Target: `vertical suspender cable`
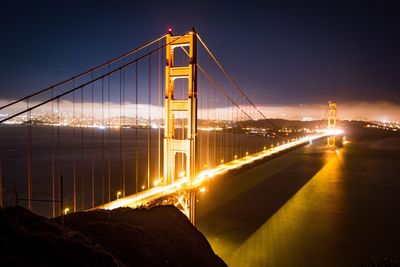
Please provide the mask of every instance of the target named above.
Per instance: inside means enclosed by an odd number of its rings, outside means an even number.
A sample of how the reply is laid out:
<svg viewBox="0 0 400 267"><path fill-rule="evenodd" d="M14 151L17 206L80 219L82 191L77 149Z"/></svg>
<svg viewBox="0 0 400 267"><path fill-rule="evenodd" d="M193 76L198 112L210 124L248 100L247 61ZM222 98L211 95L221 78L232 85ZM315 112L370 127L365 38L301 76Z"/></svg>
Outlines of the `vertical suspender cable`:
<svg viewBox="0 0 400 267"><path fill-rule="evenodd" d="M223 126L222 127L221 134L222 140L221 144L222 144L222 157L223 164L226 160L227 150L227 138L226 123L226 119L224 109L225 111L225 104L226 100L221 93L221 121Z"/></svg>
<svg viewBox="0 0 400 267"><path fill-rule="evenodd" d="M77 210L77 201L76 182L76 155L77 157L76 150L75 131L76 124L75 103L75 90L73 93L73 101L72 105L73 113L73 123L72 127L73 135L72 139L73 145L73 211L76 212ZM75 86L75 80L73 80L73 89Z"/></svg>
<svg viewBox="0 0 400 267"><path fill-rule="evenodd" d="M224 116L225 115L223 111L224 109L224 102L225 100L223 95L221 93L220 96L220 113L221 129L220 133L221 132L220 136L221 140L221 148L220 164L225 162L225 158L226 140L226 127L224 119L225 119ZM222 84L224 83L222 82L221 82Z"/></svg>
<svg viewBox="0 0 400 267"><path fill-rule="evenodd" d="M217 115L217 92L218 91L214 90L215 94L214 95L214 131L213 152L213 167L217 166L218 164L217 162L218 160L216 156L216 149L217 135L217 131L215 127L217 126L216 121L218 120Z"/></svg>
<svg viewBox="0 0 400 267"><path fill-rule="evenodd" d="M31 139L32 132L31 111L28 111L27 118L27 127L28 147L28 160L27 164L28 184L28 209L31 210L32 206L31 207L32 187L32 150L31 152L32 146L32 137ZM27 100L27 108L29 108L29 97Z"/></svg>
<svg viewBox="0 0 400 267"><path fill-rule="evenodd" d="M91 205L93 209L95 205L95 161L94 159L95 155L94 136L94 84L92 81L91 86L91 135L91 147L92 145L91 152L92 159L91 166ZM92 70L91 74L91 78L93 82L93 76L94 74Z"/></svg>
<svg viewBox="0 0 400 267"><path fill-rule="evenodd" d="M56 177L58 177L59 178L61 173L60 170L60 130L60 98L57 98L57 144L55 152L56 164ZM57 183L58 179L55 179L55 183ZM57 187L59 191L60 189L56 184L56 189ZM60 196L60 192L58 192L58 196ZM53 202L54 204L56 203L54 202Z"/></svg>
<svg viewBox="0 0 400 267"><path fill-rule="evenodd" d="M210 165L211 167L210 156L210 133L211 125L208 125L209 129L207 131L207 152L206 150L207 156L207 167L208 169ZM211 100L210 89L209 91L207 86L207 88L204 85L204 89L207 89L206 102L207 104L206 109L207 107L207 121L211 121L210 114L210 105L209 101Z"/></svg>
<svg viewBox="0 0 400 267"><path fill-rule="evenodd" d="M149 55L148 74L148 135L147 154L147 188L150 188L150 182L151 162L151 54Z"/></svg>
<svg viewBox="0 0 400 267"><path fill-rule="evenodd" d="M239 109L237 108L235 108L236 112L236 154L235 152L236 157L239 157L241 153L239 149L240 145L240 138L239 140L241 134L241 130L239 116Z"/></svg>
<svg viewBox="0 0 400 267"><path fill-rule="evenodd" d="M111 115L110 111L111 99L111 92L110 94L111 88L110 80L111 78L109 74L108 79L108 154L107 152L108 156L108 202L112 201L111 200L111 146ZM110 65L108 65L108 72L110 72Z"/></svg>
<svg viewBox="0 0 400 267"><path fill-rule="evenodd" d="M223 155L222 151L223 143L222 128L223 130L222 119L222 114L221 110L222 106L222 94L218 94L219 97L218 102L217 111L218 109L218 116L219 128L220 128L218 132L218 160L217 165L221 164L222 159Z"/></svg>
<svg viewBox="0 0 400 267"><path fill-rule="evenodd" d="M233 125L234 119L233 108L234 107L229 104L230 108L228 107L230 109L229 114L230 112L230 119L229 117L230 122L230 126L229 141L229 146L230 152L229 156L230 160L233 160L234 156L234 147L233 138L234 134L233 132L234 130Z"/></svg>
<svg viewBox="0 0 400 267"><path fill-rule="evenodd" d="M125 196L126 194L126 170L125 153L124 149L125 147L124 143L125 133L125 123L126 125L125 116L125 69L122 69L122 79L121 77L122 87L122 116L123 114L122 121L122 127L121 131L122 135L122 181L122 195ZM125 60L123 60L123 65L125 65Z"/></svg>
<svg viewBox="0 0 400 267"><path fill-rule="evenodd" d="M54 114L54 101L51 102L52 116L52 125L51 129L52 147L52 171L52 216L54 217L56 216L55 209L56 209L55 204L55 160L55 147L54 142L55 144L54 135L54 125L55 121ZM51 95L53 99L54 92L53 88L52 90L51 88Z"/></svg>
<svg viewBox="0 0 400 267"><path fill-rule="evenodd" d="M162 89L161 82L161 50L159 50L158 53L158 65L157 63L158 71L158 107L159 109L162 105L162 96L161 87ZM158 159L157 164L158 162L157 171L157 178L159 178L162 176L161 173L161 131L160 119L158 119L158 146L157 144L158 152ZM161 47L160 42L159 40L159 48Z"/></svg>
<svg viewBox="0 0 400 267"><path fill-rule="evenodd" d="M102 145L101 143L102 151L101 153L102 157L102 202L104 205L105 201L105 172L104 174L105 168L105 157L104 153L105 153L104 134L104 129L105 125L104 120L104 78L102 78L101 81L101 89L102 93L101 98L102 105L101 110L101 130L102 128L101 135L101 139Z"/></svg>
<svg viewBox="0 0 400 267"><path fill-rule="evenodd" d="M139 190L139 182L138 175L139 177L138 162L138 64L136 61L135 66L135 150L136 148L135 155L135 184L136 188L135 192L138 192Z"/></svg>
<svg viewBox="0 0 400 267"><path fill-rule="evenodd" d="M195 158L198 159L198 162L196 162L196 166L198 170L196 170L196 172L197 174L200 170L201 172L201 167L203 163L203 143L204 143L202 139L203 139L203 131L201 130L199 131L198 132L198 148L199 146L198 152ZM197 97L199 100L200 112L200 116L198 119L198 125L202 126L202 122L201 124L203 117L202 118L203 110L203 96L201 79L199 80L198 81L197 93Z"/></svg>
<svg viewBox="0 0 400 267"><path fill-rule="evenodd" d="M81 209L84 210L85 194L84 187L85 189L84 182L84 164L83 159L84 159L83 155L84 151L84 117L83 113L84 95L84 86L81 90L81 137L80 156L80 166L81 186Z"/></svg>
<svg viewBox="0 0 400 267"><path fill-rule="evenodd" d="M120 97L119 106L119 163L120 167L119 170L120 174L119 176L120 180L119 187L118 191L123 189L123 171L122 152L122 133L123 129L122 120L122 72L123 71L119 70L119 80L120 78L119 87L119 99Z"/></svg>

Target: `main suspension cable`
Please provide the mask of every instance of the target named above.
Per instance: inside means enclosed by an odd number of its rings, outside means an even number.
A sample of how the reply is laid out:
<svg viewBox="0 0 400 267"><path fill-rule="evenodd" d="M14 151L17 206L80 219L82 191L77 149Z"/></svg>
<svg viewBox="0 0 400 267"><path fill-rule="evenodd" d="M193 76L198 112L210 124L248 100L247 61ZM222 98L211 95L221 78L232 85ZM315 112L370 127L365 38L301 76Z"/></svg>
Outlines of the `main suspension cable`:
<svg viewBox="0 0 400 267"><path fill-rule="evenodd" d="M253 118L246 112L240 107L240 105L235 102L226 92L211 76L198 64L196 64L198 68L213 85L224 94L224 96L230 100L238 109L250 119L254 121L256 120Z"/></svg>
<svg viewBox="0 0 400 267"><path fill-rule="evenodd" d="M172 44L176 42L185 35L183 35L178 38L172 41L167 44L162 45L161 47L156 48L145 54L113 70L111 70L104 74L98 77L75 88L69 90L51 98L44 101L31 107L28 107L24 110L16 113L4 119L0 120L0 124L13 118L25 113L29 112L54 100L58 98L69 94L99 80L112 74L124 68L142 60L152 54L158 51L168 45Z"/></svg>
<svg viewBox="0 0 400 267"><path fill-rule="evenodd" d="M22 101L45 92L51 89L59 86L79 78L87 74L100 69L117 61L133 54L140 51L149 46L163 39L166 35L165 34L147 43L136 48L118 57L112 59L102 64L92 68L72 77L55 84L51 85L46 88L31 94L0 107L0 111L1 110Z"/></svg>
<svg viewBox="0 0 400 267"><path fill-rule="evenodd" d="M262 117L266 120L276 129L278 129L277 125L276 125L261 112L261 111L250 99L232 77L225 69L222 65L217 59L198 34L196 34L196 35L198 39L205 49L210 56L228 79L239 91L246 99L257 111Z"/></svg>

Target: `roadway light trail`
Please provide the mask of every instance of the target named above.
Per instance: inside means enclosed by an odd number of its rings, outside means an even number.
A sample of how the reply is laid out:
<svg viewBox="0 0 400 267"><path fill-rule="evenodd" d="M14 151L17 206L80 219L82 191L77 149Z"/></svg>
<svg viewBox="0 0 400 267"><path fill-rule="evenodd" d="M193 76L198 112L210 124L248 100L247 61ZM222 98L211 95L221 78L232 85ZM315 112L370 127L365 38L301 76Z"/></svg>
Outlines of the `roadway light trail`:
<svg viewBox="0 0 400 267"><path fill-rule="evenodd" d="M231 170L238 169L246 165L251 164L256 161L270 157L276 154L317 140L331 136L343 135L343 130L334 129L328 130L328 129L316 134L310 135L262 151L255 154L246 156L218 166L212 169L201 171L197 176L192 186L194 188L202 187L207 180L212 179L226 173ZM95 208L96 209L105 209L110 210L122 207L128 207L135 208L141 206L145 206L161 198L175 194L181 191L189 189L188 184L189 181L187 177L184 177L168 185L160 185L138 193L125 197L121 198Z"/></svg>

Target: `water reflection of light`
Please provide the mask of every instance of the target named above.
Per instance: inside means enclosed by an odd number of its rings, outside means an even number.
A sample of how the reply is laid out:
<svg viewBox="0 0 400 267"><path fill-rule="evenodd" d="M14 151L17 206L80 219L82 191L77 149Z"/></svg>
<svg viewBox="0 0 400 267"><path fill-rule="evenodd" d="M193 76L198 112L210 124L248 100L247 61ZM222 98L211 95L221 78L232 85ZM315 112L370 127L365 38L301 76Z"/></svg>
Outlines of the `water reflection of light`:
<svg viewBox="0 0 400 267"><path fill-rule="evenodd" d="M219 253L218 249L223 249L222 255L231 255L223 259L231 266L296 266L299 264L306 264L317 263L318 266L324 266L324 253L330 254L333 249L329 244L324 244L325 251L321 248L318 255L313 251L322 242L329 242L328 238L335 235L339 228L331 217L334 212L338 210L338 205L341 205L342 191L340 185L342 175L341 168L343 158L340 151L333 151L325 150L325 157L326 162L323 167L319 172L315 174L309 182L305 185L267 221L242 244L234 251L226 251L229 247L223 248L215 247L216 253ZM307 229L313 229L309 232Z"/></svg>

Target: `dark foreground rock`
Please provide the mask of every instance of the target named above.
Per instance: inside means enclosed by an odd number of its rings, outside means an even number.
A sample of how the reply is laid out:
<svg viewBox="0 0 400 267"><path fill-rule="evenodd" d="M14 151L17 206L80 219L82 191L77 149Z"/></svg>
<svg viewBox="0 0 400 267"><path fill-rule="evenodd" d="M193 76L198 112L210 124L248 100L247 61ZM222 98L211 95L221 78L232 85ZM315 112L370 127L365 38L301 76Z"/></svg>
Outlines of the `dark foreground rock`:
<svg viewBox="0 0 400 267"><path fill-rule="evenodd" d="M194 227L190 223L185 216L173 206L165 206L148 209L139 209L135 210L126 208L109 211L103 210L71 214L64 217L64 227L60 223L60 218L50 220L32 213L20 207L0 209L0 266L226 266L224 262L215 254L205 237Z"/></svg>

